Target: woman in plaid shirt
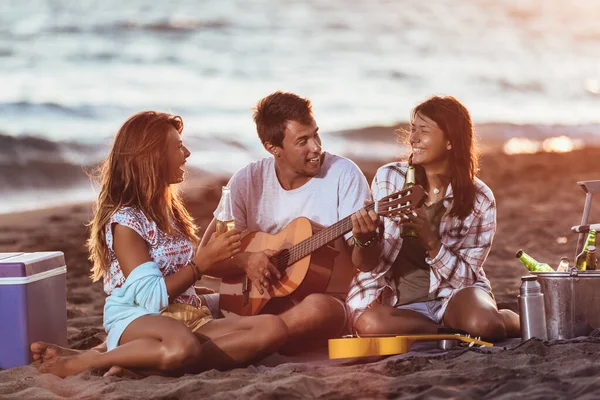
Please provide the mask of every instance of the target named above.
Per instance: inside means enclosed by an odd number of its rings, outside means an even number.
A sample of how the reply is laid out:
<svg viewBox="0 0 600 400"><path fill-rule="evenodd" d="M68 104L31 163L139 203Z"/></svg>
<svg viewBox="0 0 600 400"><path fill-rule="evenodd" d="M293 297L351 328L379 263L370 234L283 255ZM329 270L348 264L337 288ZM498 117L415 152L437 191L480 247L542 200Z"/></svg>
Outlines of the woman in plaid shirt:
<svg viewBox="0 0 600 400"><path fill-rule="evenodd" d="M435 333L440 326L463 330L472 335L492 339L500 339L510 336L519 336L519 316L510 310L498 310L489 282L483 270L483 264L489 252L496 229L496 208L492 190L476 177L477 158L473 142L473 127L468 110L456 98L435 96L418 105L412 112L409 141L412 149L411 160L416 169L416 183L424 187L428 194L427 202L414 213L403 218L384 218L382 224L375 213L362 210L353 215L353 233L355 240L353 263L361 271L353 280L347 299L354 331L359 334L392 334ZM378 200L403 188L408 162L394 162L379 168L372 184L373 198ZM417 236L400 237L401 227L416 229Z"/></svg>

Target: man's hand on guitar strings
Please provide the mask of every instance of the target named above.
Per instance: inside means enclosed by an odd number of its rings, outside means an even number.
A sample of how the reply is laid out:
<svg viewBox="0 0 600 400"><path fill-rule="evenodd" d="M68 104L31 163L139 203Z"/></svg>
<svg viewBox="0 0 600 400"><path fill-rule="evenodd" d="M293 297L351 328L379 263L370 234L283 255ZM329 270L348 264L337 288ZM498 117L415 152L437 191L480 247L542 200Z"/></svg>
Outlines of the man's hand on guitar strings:
<svg viewBox="0 0 600 400"><path fill-rule="evenodd" d="M249 257L247 265L245 267L245 271L247 275L261 295L264 293L264 288L269 288L274 279L280 280L281 274L271 260L279 251L273 250L264 250L264 251L252 253Z"/></svg>
<svg viewBox="0 0 600 400"><path fill-rule="evenodd" d="M362 208L356 212L351 216L352 226L352 235L360 242L366 242L374 238L377 233L377 229L381 222L377 214L372 210L367 211L366 208ZM374 203L370 200L365 200L364 203L365 207L371 204Z"/></svg>

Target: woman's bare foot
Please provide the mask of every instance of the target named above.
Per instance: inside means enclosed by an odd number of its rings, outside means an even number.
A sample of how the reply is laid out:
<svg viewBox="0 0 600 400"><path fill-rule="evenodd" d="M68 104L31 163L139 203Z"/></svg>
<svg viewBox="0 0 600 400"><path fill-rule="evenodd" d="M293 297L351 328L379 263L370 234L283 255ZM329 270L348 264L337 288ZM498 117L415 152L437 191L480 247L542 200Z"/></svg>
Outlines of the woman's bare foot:
<svg viewBox="0 0 600 400"><path fill-rule="evenodd" d="M71 349L43 342L35 342L30 345L30 348L34 361L40 361L43 363L51 359L62 356L73 356L81 353L81 351Z"/></svg>
<svg viewBox="0 0 600 400"><path fill-rule="evenodd" d="M42 373L49 373L63 378L74 375L84 371L89 368L91 359L99 354L96 352L88 352L90 351L72 356L59 356L45 360L39 367L39 371Z"/></svg>
<svg viewBox="0 0 600 400"><path fill-rule="evenodd" d="M78 350L66 348L56 345L43 342L33 342L30 347L34 362L37 361L44 363L52 359L59 357L64 357L75 356L86 352L93 351L101 353L101 352L105 351L105 347L99 346L89 350ZM144 376L118 366L113 366L102 376L106 377L110 376L129 377L133 377L138 378Z"/></svg>

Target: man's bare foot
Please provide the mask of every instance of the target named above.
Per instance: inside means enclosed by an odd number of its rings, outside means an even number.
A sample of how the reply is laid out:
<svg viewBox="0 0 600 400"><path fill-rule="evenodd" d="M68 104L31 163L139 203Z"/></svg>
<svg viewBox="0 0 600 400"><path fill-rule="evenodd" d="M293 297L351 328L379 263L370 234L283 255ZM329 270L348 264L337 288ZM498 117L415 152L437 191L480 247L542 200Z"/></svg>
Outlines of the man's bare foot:
<svg viewBox="0 0 600 400"><path fill-rule="evenodd" d="M151 373L145 374L140 372L140 373L127 369L117 366L112 366L107 372L103 374L103 377L115 376L120 377L125 377L138 379L147 376L152 375Z"/></svg>
<svg viewBox="0 0 600 400"><path fill-rule="evenodd" d="M89 357L94 355L88 352L72 356L60 356L49 359L40 364L39 369L40 373L50 373L63 378L74 375L84 371L89 367Z"/></svg>
<svg viewBox="0 0 600 400"><path fill-rule="evenodd" d="M73 356L82 352L80 351L71 349L43 342L35 342L31 344L30 348L34 361L41 361L42 363L54 358L62 356Z"/></svg>
<svg viewBox="0 0 600 400"><path fill-rule="evenodd" d="M213 294L216 293L215 290L206 287L200 286L195 286L194 288L197 295Z"/></svg>

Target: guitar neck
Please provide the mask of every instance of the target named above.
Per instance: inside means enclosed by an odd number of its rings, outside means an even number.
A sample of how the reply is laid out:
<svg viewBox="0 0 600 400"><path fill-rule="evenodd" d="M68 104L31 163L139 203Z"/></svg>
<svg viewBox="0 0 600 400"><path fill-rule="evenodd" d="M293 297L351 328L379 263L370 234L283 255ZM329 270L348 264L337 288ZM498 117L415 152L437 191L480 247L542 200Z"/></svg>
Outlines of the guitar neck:
<svg viewBox="0 0 600 400"><path fill-rule="evenodd" d="M315 234L290 248L283 256L287 258L288 256L287 266L291 265L315 251L352 230L351 216L348 216L328 227L321 230ZM364 207L368 211L374 209L374 203Z"/></svg>

